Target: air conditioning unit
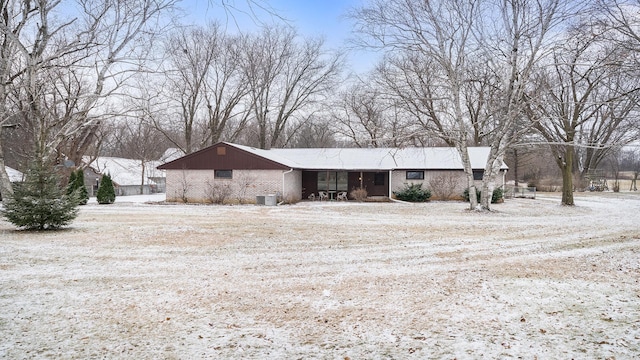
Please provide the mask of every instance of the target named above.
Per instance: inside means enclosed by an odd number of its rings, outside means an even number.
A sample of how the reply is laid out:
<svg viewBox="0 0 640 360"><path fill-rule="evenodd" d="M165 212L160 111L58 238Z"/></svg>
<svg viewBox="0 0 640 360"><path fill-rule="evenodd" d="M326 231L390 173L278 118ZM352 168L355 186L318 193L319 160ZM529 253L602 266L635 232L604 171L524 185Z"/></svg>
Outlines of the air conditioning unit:
<svg viewBox="0 0 640 360"><path fill-rule="evenodd" d="M277 197L275 194L265 195L264 204L267 206L276 206L277 204Z"/></svg>

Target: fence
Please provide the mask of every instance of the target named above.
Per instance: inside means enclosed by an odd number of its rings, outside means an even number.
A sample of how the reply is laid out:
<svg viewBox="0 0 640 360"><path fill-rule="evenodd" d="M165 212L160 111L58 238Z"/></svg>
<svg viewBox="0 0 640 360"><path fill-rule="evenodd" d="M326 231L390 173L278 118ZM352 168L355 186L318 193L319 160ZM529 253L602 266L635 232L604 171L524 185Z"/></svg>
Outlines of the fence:
<svg viewBox="0 0 640 360"><path fill-rule="evenodd" d="M528 198L535 199L536 193L536 187L518 187L512 186L506 188L505 197L506 198Z"/></svg>

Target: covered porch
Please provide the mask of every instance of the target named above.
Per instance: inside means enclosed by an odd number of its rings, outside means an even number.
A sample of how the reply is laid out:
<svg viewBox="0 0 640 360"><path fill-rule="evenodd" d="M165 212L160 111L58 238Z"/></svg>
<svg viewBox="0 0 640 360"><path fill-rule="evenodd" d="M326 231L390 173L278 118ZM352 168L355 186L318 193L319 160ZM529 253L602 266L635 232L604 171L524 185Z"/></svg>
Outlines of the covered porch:
<svg viewBox="0 0 640 360"><path fill-rule="evenodd" d="M307 200L313 193L316 197L321 190L329 194L329 199L336 199L336 194L342 192L346 192L349 199L351 199L350 192L355 189L362 188L367 191L368 196L389 196L389 173L385 171L348 171L321 170L317 171L302 171L302 198Z"/></svg>

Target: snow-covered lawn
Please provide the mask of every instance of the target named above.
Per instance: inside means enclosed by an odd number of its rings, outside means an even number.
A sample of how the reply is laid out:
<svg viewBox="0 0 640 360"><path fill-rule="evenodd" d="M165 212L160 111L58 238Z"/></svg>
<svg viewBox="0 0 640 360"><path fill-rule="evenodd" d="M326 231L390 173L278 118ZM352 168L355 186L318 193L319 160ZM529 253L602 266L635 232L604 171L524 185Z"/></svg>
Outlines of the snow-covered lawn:
<svg viewBox="0 0 640 360"><path fill-rule="evenodd" d="M468 213L465 204L434 202L416 205L393 203L302 203L291 206L221 206L149 204L120 198L111 206L85 205L70 229L54 232L23 232L0 219L0 358L13 359L225 359L229 358L322 359L444 359L513 358L536 359L632 359L640 356L640 194L629 193L576 194L576 208L560 207L558 194L539 194L538 199L514 199L494 206L494 213Z"/></svg>

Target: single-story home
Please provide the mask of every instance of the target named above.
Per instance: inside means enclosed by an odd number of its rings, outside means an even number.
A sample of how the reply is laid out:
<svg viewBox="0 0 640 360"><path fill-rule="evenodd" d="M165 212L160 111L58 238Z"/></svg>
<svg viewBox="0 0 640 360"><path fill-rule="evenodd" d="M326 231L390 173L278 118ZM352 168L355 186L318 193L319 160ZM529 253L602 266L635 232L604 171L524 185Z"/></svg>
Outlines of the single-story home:
<svg viewBox="0 0 640 360"><path fill-rule="evenodd" d="M157 169L159 161L147 161L143 162L139 160L114 157L97 157L84 169L85 177L85 184L88 188L90 196L95 196L102 175L109 174L113 182L115 191L117 196L137 195L164 192L164 176L163 172Z"/></svg>
<svg viewBox="0 0 640 360"><path fill-rule="evenodd" d="M409 183L421 183L428 189L431 181L441 179L454 179L457 193L461 194L467 188L466 179L459 153L455 148L444 147L400 148L318 148L274 149L266 150L225 142L221 142L159 166L158 169L166 171L166 201L211 202L225 198L231 202L256 202L256 196L276 194L282 200L291 202L316 196L321 191L333 198L340 192L350 193L353 189L364 188L369 196L389 197ZM489 153L489 147L470 147L469 153L475 179L480 181ZM493 186L503 186L507 166L503 163L498 183Z"/></svg>

